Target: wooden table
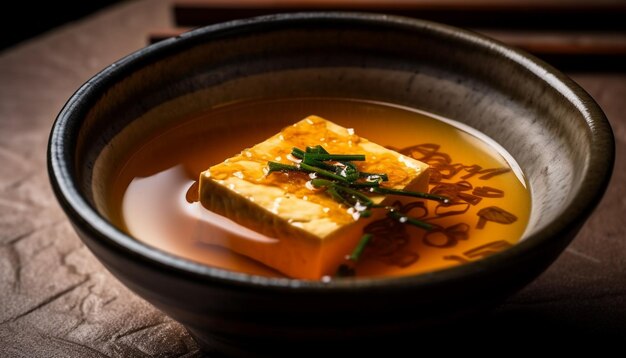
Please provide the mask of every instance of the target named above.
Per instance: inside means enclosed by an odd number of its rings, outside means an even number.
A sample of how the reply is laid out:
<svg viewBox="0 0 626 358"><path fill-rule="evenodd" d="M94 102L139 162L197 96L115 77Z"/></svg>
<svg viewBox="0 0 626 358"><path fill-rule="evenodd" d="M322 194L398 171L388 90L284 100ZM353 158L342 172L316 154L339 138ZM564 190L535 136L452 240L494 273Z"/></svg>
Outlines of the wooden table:
<svg viewBox="0 0 626 358"><path fill-rule="evenodd" d="M45 159L48 134L54 118L70 95L86 80L109 63L145 45L147 33L152 29L171 25L167 0L146 0L124 4L52 32L0 54L0 357L106 357L129 356L192 357L200 355L195 344L181 326L129 291L107 272L79 240L56 202L48 183ZM535 281L496 309L483 323L520 333L522 324L531 324L534 329L525 332L525 339L531 339L555 330L567 330L573 340L591 335L597 338L626 338L626 230L622 220L626 211L626 72L616 73L572 73L571 74L601 105L613 125L617 144L617 160L613 178L604 199L578 236L555 263Z"/></svg>

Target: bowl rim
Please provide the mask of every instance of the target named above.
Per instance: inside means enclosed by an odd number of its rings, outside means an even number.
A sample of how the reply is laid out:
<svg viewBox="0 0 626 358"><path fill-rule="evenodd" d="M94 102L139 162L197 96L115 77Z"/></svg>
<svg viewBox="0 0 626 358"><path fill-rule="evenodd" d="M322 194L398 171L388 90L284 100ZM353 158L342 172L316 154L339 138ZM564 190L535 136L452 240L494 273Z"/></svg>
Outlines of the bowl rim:
<svg viewBox="0 0 626 358"><path fill-rule="evenodd" d="M59 203L77 229L96 237L99 242L120 254L140 260L145 265L179 277L228 288L297 292L373 290L402 290L408 287L426 288L452 281L465 279L532 256L551 242L550 237L565 235L584 221L602 198L612 172L615 152L613 136L609 122L595 101L576 83L550 65L523 51L512 48L474 32L424 20L381 14L353 12L303 12L267 15L221 23L200 28L140 49L106 67L81 86L69 99L54 122L48 142L47 164L50 182ZM257 30L288 29L300 26L326 26L324 25L357 24L404 31L428 31L477 46L497 57L505 58L540 78L576 107L586 120L592 141L589 166L580 186L588 190L579 190L572 201L552 223L509 249L473 262L421 274L387 278L363 278L344 280L319 281L268 277L236 272L193 262L160 250L131 237L112 225L90 205L74 180L74 149L81 124L90 107L101 97L102 93L124 77L145 65L203 43L227 36L235 36Z"/></svg>

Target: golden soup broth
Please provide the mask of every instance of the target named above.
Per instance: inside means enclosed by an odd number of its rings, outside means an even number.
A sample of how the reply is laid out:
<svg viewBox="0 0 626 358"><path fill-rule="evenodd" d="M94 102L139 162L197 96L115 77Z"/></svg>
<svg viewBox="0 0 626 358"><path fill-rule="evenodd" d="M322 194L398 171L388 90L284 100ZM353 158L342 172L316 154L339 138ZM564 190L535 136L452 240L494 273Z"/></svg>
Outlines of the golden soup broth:
<svg viewBox="0 0 626 358"><path fill-rule="evenodd" d="M437 229L428 232L410 225L404 225L372 239L354 268L358 277L411 275L440 269L476 260L505 249L517 243L523 235L530 213L530 193L520 170L507 154L478 132L461 130L462 126L411 109L378 103L355 100L319 98L254 101L223 106L186 120L139 145L116 176L108 204L113 221L121 228L139 240L167 252L201 263L231 270L267 276L284 276L271 268L224 248L203 242L205 235L222 235L224 224L232 230L246 230L201 207L199 203L186 200L187 192L202 171L274 135L284 127L314 114L348 128L353 128L358 135L376 143L399 151L431 165L430 191L455 198L455 205L444 206L432 201L425 202L426 210L417 206L407 214L436 225Z"/></svg>

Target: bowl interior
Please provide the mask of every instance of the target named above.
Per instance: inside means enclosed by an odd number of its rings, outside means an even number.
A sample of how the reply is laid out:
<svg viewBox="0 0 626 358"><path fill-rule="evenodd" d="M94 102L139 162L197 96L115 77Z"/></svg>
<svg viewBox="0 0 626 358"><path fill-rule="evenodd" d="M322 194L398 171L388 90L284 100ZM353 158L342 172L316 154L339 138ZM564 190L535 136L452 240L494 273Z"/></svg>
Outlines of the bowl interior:
<svg viewBox="0 0 626 358"><path fill-rule="evenodd" d="M75 180L84 197L106 218L109 214L106 205L108 185L126 153L139 141L189 115L227 103L249 99L299 97L329 97L354 98L386 102L416 108L464 123L490 136L509 152L521 167L530 184L532 196L532 213L524 241L540 240L573 224L571 220L593 201L593 195L581 193L582 186L592 180L590 172L601 154L593 151L598 132L607 129L591 126L592 118L604 117L582 90L561 75L519 54L469 33L425 22L416 23L400 19L389 21L364 17L348 21L319 19L310 22L304 17L248 24L244 27L228 26L204 29L165 42L125 59L105 70L83 89L91 94L84 97L75 115L84 117L77 134L74 152ZM217 128L228 123L209 123Z"/></svg>

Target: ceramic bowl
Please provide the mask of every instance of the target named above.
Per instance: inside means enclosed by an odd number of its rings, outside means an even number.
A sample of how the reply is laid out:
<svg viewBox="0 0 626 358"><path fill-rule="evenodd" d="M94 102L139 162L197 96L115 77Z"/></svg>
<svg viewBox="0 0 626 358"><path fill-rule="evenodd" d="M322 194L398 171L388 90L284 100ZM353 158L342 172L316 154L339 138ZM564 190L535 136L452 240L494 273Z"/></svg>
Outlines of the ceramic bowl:
<svg viewBox="0 0 626 358"><path fill-rule="evenodd" d="M100 261L126 286L185 326L205 350L237 355L303 351L324 350L327 344L343 343L349 347L362 347L410 332L425 331L459 317L491 307L533 280L554 261L579 230L603 194L612 170L615 149L611 129L602 111L587 93L563 74L538 59L471 32L426 21L375 14L343 13L296 13L234 21L202 28L139 50L104 69L85 84L68 100L52 129L48 155L49 174L56 196L83 241ZM516 159L529 181L533 202L530 222L523 241L507 250L475 262L421 275L384 279L335 280L328 283L255 276L205 266L165 253L130 237L112 225L101 205L108 174L115 163L113 152L125 150L125 145L112 147L111 142L123 135L127 144L149 131L201 110L229 101L269 97L333 96L376 100L420 109L462 122L492 137Z"/></svg>

